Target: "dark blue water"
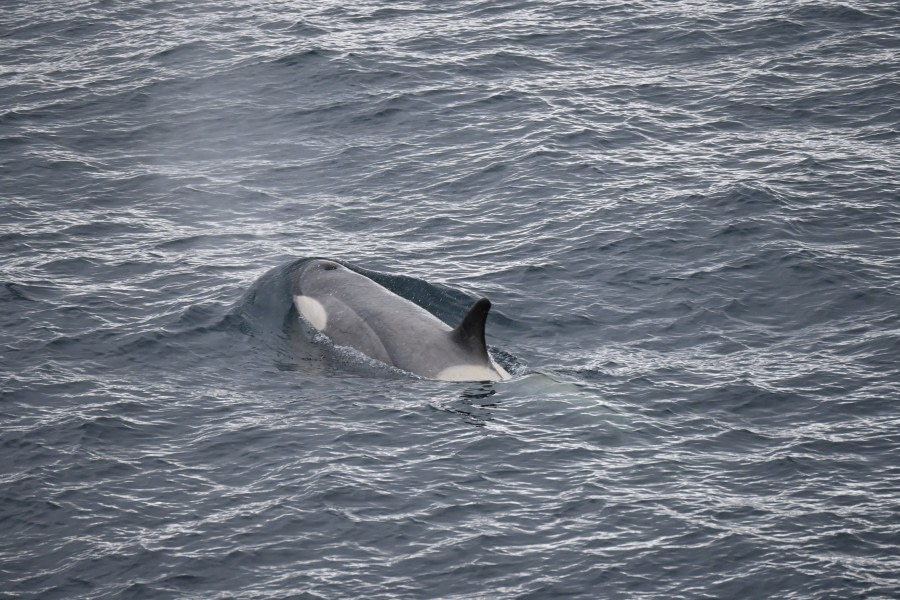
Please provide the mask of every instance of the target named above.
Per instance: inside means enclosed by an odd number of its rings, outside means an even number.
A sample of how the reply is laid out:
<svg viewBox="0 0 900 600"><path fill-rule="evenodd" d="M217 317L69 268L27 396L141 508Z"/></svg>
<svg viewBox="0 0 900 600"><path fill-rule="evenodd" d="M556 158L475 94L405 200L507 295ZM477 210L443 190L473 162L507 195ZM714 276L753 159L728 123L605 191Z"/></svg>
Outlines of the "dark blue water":
<svg viewBox="0 0 900 600"><path fill-rule="evenodd" d="M0 598L898 598L900 581L900 12L895 2L584 2L539 0L432 2L138 2L11 0L0 12ZM434 382L403 375L303 335L286 286L294 264L310 255L338 258L454 323L478 295L493 300L487 341L514 379L492 384Z"/></svg>

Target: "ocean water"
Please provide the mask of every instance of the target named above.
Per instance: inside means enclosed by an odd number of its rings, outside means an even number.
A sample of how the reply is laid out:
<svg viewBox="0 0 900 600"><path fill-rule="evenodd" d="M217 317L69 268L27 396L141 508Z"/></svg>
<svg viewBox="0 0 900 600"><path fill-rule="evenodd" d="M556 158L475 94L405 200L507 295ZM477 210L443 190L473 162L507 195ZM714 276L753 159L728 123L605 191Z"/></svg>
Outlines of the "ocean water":
<svg viewBox="0 0 900 600"><path fill-rule="evenodd" d="M0 14L0 598L449 598L899 598L900 575L900 8L891 1L611 2L524 0L427 2L6 0ZM437 383L385 368L306 335L290 300L288 281L295 266L313 255L338 259L454 323L480 295L492 299L487 342L513 379L494 383Z"/></svg>

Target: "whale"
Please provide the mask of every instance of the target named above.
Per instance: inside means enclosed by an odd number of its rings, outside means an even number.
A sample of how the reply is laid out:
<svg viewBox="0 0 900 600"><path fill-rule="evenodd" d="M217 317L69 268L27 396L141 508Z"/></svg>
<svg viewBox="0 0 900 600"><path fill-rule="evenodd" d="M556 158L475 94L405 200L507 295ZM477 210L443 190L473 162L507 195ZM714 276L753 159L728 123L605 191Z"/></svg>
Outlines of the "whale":
<svg viewBox="0 0 900 600"><path fill-rule="evenodd" d="M335 261L324 259L311 259L294 271L291 287L294 305L301 316L312 328L328 337L336 345L350 347L373 359L427 379L450 381L493 381L509 379L511 375L493 359L487 348L485 340L485 324L492 303L484 297L475 301L457 327L453 328L425 309L393 292L371 279Z"/></svg>

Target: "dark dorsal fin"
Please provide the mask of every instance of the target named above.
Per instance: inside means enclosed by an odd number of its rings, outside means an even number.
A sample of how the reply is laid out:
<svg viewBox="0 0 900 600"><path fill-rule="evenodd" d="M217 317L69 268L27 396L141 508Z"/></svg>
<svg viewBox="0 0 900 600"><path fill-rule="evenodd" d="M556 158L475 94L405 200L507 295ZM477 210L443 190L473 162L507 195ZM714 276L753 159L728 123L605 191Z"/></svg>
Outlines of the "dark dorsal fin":
<svg viewBox="0 0 900 600"><path fill-rule="evenodd" d="M488 356L485 339L485 325L487 316L492 303L484 297L474 303L462 320L458 327L451 332L451 336L457 343L487 360Z"/></svg>

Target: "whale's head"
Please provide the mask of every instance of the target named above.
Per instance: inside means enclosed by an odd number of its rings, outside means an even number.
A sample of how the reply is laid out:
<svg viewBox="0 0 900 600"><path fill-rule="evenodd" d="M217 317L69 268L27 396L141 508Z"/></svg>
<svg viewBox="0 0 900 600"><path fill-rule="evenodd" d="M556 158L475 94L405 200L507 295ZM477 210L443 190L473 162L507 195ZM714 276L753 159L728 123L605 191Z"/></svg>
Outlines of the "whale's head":
<svg viewBox="0 0 900 600"><path fill-rule="evenodd" d="M293 274L292 293L296 307L308 322L316 329L320 331L325 331L329 319L327 311L321 301L316 299L328 294L328 290L334 290L341 280L356 274L333 260L321 259L314 259L306 262Z"/></svg>
<svg viewBox="0 0 900 600"><path fill-rule="evenodd" d="M325 259L311 259L298 268L293 275L292 290L294 296L315 294L320 290L334 287L336 281L352 276L354 272L334 261Z"/></svg>

